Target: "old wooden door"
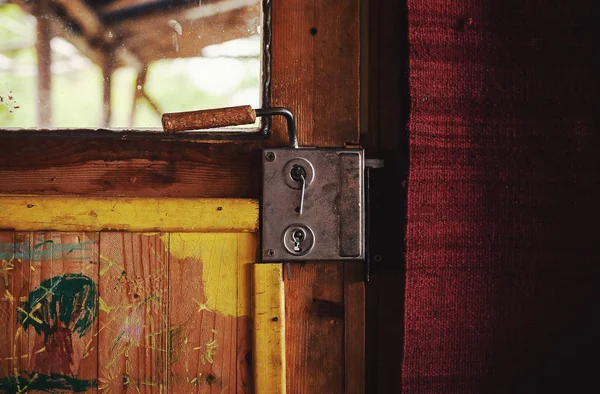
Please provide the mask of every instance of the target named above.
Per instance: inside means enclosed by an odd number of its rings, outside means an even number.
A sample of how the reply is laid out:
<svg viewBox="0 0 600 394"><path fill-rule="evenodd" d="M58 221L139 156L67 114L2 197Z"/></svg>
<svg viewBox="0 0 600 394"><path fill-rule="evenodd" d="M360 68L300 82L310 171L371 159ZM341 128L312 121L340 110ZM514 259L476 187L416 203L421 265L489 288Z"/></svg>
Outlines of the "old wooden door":
<svg viewBox="0 0 600 394"><path fill-rule="evenodd" d="M51 197L0 197L2 227L16 230L0 232L0 260L2 264L0 291L3 295L0 311L0 388L5 392L71 391L76 392L254 392L266 392L271 388L281 388L284 377L283 362L272 368L273 355L282 354L283 339L272 336L281 330L285 316L271 316L281 299L281 267L276 265L256 265L258 206L255 200L227 199L91 199ZM257 348L254 358L257 373L252 373L251 347ZM252 324L259 344L252 347ZM264 317L268 313L272 324L264 328ZM259 318L252 319L252 300ZM255 287L260 293L253 297Z"/></svg>
<svg viewBox="0 0 600 394"><path fill-rule="evenodd" d="M114 392L161 392L160 382L168 381L161 390L171 392L250 392L256 388L252 360L260 358L261 347L251 347L243 285L244 266L256 261L256 223L233 231L221 231L216 228L189 229L155 226L106 231L93 227L68 230L37 223L35 227L0 226L12 230L2 233L2 256L7 257L0 280L2 308L19 308L1 329L13 341L2 346L3 362L9 362L8 373L14 374L13 365L38 365L53 385L53 373L64 376L62 384L83 384L69 379L69 372L45 357L42 343L50 322L64 334L46 340L52 346L73 350L70 362L80 371L79 380L98 379L97 385L104 390L118 385ZM287 145L285 122L274 120L270 138L263 142L211 143L159 136L136 140L81 131L85 139L73 138L74 132L57 137L48 133L0 131L0 193L7 198L23 199L29 196L107 199L182 198L202 207L204 198L240 199L254 205L260 197L261 147ZM296 116L300 146L355 147L359 142L359 1L337 2L272 1L272 34L269 81L271 105L289 107ZM308 393L359 393L364 391L364 296L363 273L361 263L310 263L292 266L293 280L285 282L285 317L271 323L285 322L285 363L280 364L285 381L274 375L280 387L271 392ZM77 302L63 307L62 301L51 303L58 290L69 291ZM21 307L21 299L37 300L50 288L48 305ZM86 305L91 290L98 292L97 317L91 315ZM220 212L217 205L208 217L218 218L231 210L224 201ZM229 276L224 279L215 267L227 260ZM91 221L100 211L97 206L84 209ZM37 213L38 200L30 200L24 207ZM42 320L37 313L44 307L50 319ZM32 387L19 386L14 392L32 391ZM276 274L261 276L268 285ZM93 341L109 341L107 346L94 346ZM219 283L207 286L202 277ZM132 321L144 322L142 332ZM190 247L190 236L201 249ZM128 222L139 223L140 213ZM98 371L103 362L108 372ZM227 304L220 299L226 292ZM98 360L96 373L92 360ZM60 254L60 265L53 263Z"/></svg>

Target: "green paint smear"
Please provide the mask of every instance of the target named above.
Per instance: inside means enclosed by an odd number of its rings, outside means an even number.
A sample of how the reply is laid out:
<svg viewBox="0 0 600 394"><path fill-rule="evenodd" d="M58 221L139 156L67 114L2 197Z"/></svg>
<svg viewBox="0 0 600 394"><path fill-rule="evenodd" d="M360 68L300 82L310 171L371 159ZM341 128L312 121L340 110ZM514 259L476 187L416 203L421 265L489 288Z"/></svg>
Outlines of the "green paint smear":
<svg viewBox="0 0 600 394"><path fill-rule="evenodd" d="M30 391L39 391L51 393L66 391L77 392L84 392L91 388L94 388L98 385L95 379L88 380L78 379L74 377L57 374L46 375L42 374L33 373L28 376L20 377L11 376L0 379L0 392L11 394L23 393Z"/></svg>
<svg viewBox="0 0 600 394"><path fill-rule="evenodd" d="M97 315L97 295L96 285L91 278L82 274L64 274L43 281L37 289L29 293L28 301L21 303L21 310L17 311L19 322L26 330L30 325L40 334L48 335L54 332L60 322L81 337L90 329Z"/></svg>

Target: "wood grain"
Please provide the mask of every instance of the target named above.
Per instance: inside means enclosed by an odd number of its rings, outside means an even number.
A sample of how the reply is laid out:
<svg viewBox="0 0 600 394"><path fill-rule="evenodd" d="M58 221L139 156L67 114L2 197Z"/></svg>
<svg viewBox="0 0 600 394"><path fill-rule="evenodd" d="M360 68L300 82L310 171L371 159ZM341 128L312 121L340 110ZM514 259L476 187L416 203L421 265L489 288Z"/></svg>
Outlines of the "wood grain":
<svg viewBox="0 0 600 394"><path fill-rule="evenodd" d="M286 364L285 341L285 306L282 264L255 264L253 268L254 302L254 309L253 313L254 321L254 369L255 385L257 393L285 394L286 390Z"/></svg>
<svg viewBox="0 0 600 394"><path fill-rule="evenodd" d="M131 141L92 139L37 139L0 136L0 175L1 193L7 195L59 195L109 197L121 196L168 197L222 197L251 198L259 196L261 155L258 146L252 143L228 143L216 144L156 141Z"/></svg>
<svg viewBox="0 0 600 394"><path fill-rule="evenodd" d="M125 393L167 393L168 367L168 281L169 277L167 247L161 239L161 234L119 233L100 233L100 324L99 339L102 344L99 354L99 389L109 392Z"/></svg>
<svg viewBox="0 0 600 394"><path fill-rule="evenodd" d="M296 118L300 146L340 146L359 143L359 1L337 2L278 1L273 3L272 102L274 106L288 107ZM286 327L287 389L289 393L341 393L345 391L344 362L360 366L361 361L344 357L344 270L341 263L309 263L304 266L292 265L293 280L286 282ZM274 118L272 139L264 144L270 146L286 146L288 141L285 121ZM358 348L365 345L359 339L353 340L359 355ZM349 324L361 326L360 315L349 314L360 319Z"/></svg>
<svg viewBox="0 0 600 394"><path fill-rule="evenodd" d="M293 279L285 282L286 321L287 393L344 393L344 338L343 263L308 263L304 265L292 264Z"/></svg>
<svg viewBox="0 0 600 394"><path fill-rule="evenodd" d="M351 0L343 3L320 1L313 2L293 1L275 1L273 5L272 102L274 106L283 106L288 108L295 114L300 146L343 146L347 143L358 144L359 134L359 0ZM285 123L280 119L274 119L272 139L266 142L268 146L286 146L288 141Z"/></svg>
<svg viewBox="0 0 600 394"><path fill-rule="evenodd" d="M252 275L253 267L257 262L257 255L260 242L258 233L247 233L238 237L237 259L238 263L237 275L238 275L237 335L236 361L237 373L237 393L254 393L255 389L252 362L256 357L252 355L253 347L253 323L249 316L251 316L252 297L255 292L252 282Z"/></svg>
<svg viewBox="0 0 600 394"><path fill-rule="evenodd" d="M355 262L345 262L343 268L344 276L344 358L345 394L365 394L365 337L366 333L365 320L365 309L366 305L365 294L365 275L363 262L359 261Z"/></svg>
<svg viewBox="0 0 600 394"><path fill-rule="evenodd" d="M96 392L98 352L98 306L96 292L92 291L88 296L94 298L91 308L87 309L85 303L81 304L84 310L79 311L74 297L64 297L59 307L68 307L64 304L71 301L75 306L68 328L71 332L69 337L61 339L60 335L64 322L59 321L54 324L59 328L55 333L39 334L30 325L29 330L29 372L48 375L55 374L74 377L81 380L88 380L93 382L86 392ZM98 247L99 240L98 233L76 233L32 232L30 238L30 251L31 261L30 265L29 302L35 310L38 303L59 295L68 274L83 275L96 284L98 283ZM76 331L77 320L86 313L90 314L92 320L89 330L82 334ZM31 296L36 289L46 290L36 301ZM61 358L59 348L64 348L70 363ZM42 282L49 281L50 288Z"/></svg>
<svg viewBox="0 0 600 394"><path fill-rule="evenodd" d="M1 136L0 141L0 182L3 194L32 194L80 196L211 197L257 198L260 194L260 152L257 144L205 144L201 143L88 139L33 139ZM273 6L273 31L272 104L290 108L297 117L300 145L340 146L358 142L358 18L358 0L342 3L277 0ZM288 392L343 392L345 379L343 370L344 350L343 315L343 270L337 262L312 264L302 268L294 266L294 279L286 284L288 330L286 337L288 360ZM273 139L267 143L271 146L287 146L287 133L284 120L274 119ZM330 311L337 316L330 325L325 317ZM314 302L314 294L331 302Z"/></svg>
<svg viewBox="0 0 600 394"><path fill-rule="evenodd" d="M170 388L176 392L249 393L252 387L245 379L250 369L248 357L250 338L249 326L250 278L240 272L245 272L254 259L258 240L254 234L194 234L172 233L170 237L170 347Z"/></svg>
<svg viewBox="0 0 600 394"><path fill-rule="evenodd" d="M150 231L219 232L254 232L258 229L259 209L257 201L246 199L185 199L163 198L91 198L69 197L0 197L0 228L30 231L39 229L63 231L81 231L124 230L133 232Z"/></svg>
<svg viewBox="0 0 600 394"><path fill-rule="evenodd" d="M18 321L17 308L22 298L27 298L29 286L29 233L5 232L0 232L0 320L3 324L0 324L0 381L5 378L17 376L27 376L29 360L28 332L23 330Z"/></svg>

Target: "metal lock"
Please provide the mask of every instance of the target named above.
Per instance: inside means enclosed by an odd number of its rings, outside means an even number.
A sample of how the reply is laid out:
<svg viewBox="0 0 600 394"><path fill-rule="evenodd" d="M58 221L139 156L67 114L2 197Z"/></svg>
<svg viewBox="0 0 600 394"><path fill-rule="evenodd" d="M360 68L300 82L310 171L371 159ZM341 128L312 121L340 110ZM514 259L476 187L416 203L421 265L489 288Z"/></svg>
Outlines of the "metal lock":
<svg viewBox="0 0 600 394"><path fill-rule="evenodd" d="M364 258L364 241L365 221L363 188L364 166L364 155L362 150L354 149L281 148L264 150L263 158L262 249L262 262L344 260L359 260Z"/></svg>

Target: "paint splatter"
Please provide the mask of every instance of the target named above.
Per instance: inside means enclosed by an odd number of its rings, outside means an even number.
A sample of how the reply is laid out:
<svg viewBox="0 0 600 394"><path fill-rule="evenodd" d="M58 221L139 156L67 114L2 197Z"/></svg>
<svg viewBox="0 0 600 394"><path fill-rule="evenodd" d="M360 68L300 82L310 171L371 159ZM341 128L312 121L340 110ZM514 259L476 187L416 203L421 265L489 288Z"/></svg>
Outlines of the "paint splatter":
<svg viewBox="0 0 600 394"><path fill-rule="evenodd" d="M44 375L44 374L33 373L27 376L10 376L0 380L0 392L7 393L23 393L31 391L53 393L67 391L78 393L87 391L88 389L96 387L96 380L90 380L78 379L74 377L57 374Z"/></svg>
<svg viewBox="0 0 600 394"><path fill-rule="evenodd" d="M91 278L82 274L64 274L43 281L37 289L29 293L28 302L23 302L18 310L20 324L26 329L31 325L38 334L50 335L60 326L66 328L82 337L90 328L96 317L96 285Z"/></svg>
<svg viewBox="0 0 600 394"><path fill-rule="evenodd" d="M67 374L71 373L74 353L72 336L74 332L81 338L89 331L97 315L97 308L96 285L92 279L82 274L65 274L42 281L38 288L29 293L29 297L17 307L17 315L20 323L24 329L32 326L39 335L44 334L44 343L47 350L38 357L35 364L38 372Z"/></svg>

